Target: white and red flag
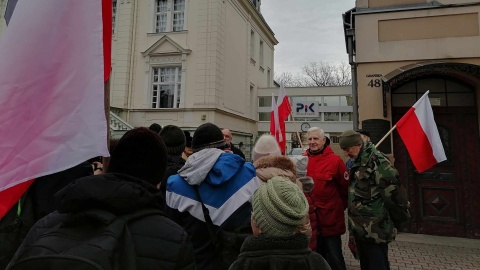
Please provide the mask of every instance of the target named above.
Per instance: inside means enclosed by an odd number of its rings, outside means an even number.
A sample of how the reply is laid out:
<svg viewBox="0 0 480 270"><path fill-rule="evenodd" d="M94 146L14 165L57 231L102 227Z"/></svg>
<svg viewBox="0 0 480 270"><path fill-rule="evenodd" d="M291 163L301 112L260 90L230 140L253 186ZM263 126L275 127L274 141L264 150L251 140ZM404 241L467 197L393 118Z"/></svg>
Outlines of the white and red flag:
<svg viewBox="0 0 480 270"><path fill-rule="evenodd" d="M429 91L427 91L400 120L396 123L396 127L409 153L413 163L418 172L422 172L430 168L436 164L447 159L444 150L435 121L431 105L428 96Z"/></svg>
<svg viewBox="0 0 480 270"><path fill-rule="evenodd" d="M7 28L0 40L0 211L0 219L15 204L35 178L54 173L73 167L95 156L108 156L107 139L107 127L104 104L104 82L110 73L111 20L112 0L48 0L34 1L18 0L14 11Z"/></svg>
<svg viewBox="0 0 480 270"><path fill-rule="evenodd" d="M286 94L285 88L283 84L282 84L279 90L278 100L277 101L278 105L279 120L285 122L285 119L287 119L291 112L291 107L288 96Z"/></svg>
<svg viewBox="0 0 480 270"><path fill-rule="evenodd" d="M285 126L284 121L282 126L282 124L279 117L278 107L273 93L272 94L272 103L271 107L270 124L270 132L272 136L274 136L282 151L283 152L284 152L286 144L285 139Z"/></svg>

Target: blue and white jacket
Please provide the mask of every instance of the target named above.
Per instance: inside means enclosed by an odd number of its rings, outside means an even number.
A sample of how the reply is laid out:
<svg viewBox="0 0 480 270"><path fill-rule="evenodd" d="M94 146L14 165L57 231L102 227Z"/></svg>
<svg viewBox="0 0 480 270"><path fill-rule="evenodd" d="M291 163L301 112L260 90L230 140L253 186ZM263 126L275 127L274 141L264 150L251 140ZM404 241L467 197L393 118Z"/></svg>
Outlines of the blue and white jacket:
<svg viewBox="0 0 480 270"><path fill-rule="evenodd" d="M179 174L171 176L167 181L166 204L166 210L172 219L183 227L189 235L195 250L196 263L197 269L220 269L216 264L215 251L205 221L201 204L193 186L198 185L201 198L208 209L213 223L216 227L220 227L225 231L246 232L251 233L250 220L251 210L251 198L256 189L260 186L260 182L255 176L255 170L253 164L246 162L239 156L216 149L204 149L190 156L184 166L179 170Z"/></svg>

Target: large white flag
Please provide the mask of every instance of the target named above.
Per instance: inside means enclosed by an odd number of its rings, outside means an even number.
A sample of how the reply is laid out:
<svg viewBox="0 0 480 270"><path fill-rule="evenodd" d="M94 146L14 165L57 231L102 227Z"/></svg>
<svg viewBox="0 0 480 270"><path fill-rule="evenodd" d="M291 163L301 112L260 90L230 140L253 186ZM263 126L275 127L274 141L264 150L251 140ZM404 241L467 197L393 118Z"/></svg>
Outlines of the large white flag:
<svg viewBox="0 0 480 270"><path fill-rule="evenodd" d="M102 6L102 0L40 0L31 1L19 0L9 24L0 42L0 191L5 191L31 179L64 170L96 156L108 156L107 141L107 127L104 105L104 56ZM111 3L107 8L111 9Z"/></svg>

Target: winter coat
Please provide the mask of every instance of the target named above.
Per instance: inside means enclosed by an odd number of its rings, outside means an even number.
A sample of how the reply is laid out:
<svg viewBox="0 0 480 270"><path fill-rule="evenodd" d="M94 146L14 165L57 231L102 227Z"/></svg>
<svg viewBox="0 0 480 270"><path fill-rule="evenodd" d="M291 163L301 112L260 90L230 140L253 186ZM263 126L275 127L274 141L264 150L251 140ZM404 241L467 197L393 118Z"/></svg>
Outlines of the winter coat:
<svg viewBox="0 0 480 270"><path fill-rule="evenodd" d="M241 157L245 160L245 156L241 150L239 148L235 147L233 143L230 143L230 148L233 153L240 156Z"/></svg>
<svg viewBox="0 0 480 270"><path fill-rule="evenodd" d="M173 156L169 155L167 161L167 165L166 170L164 176L161 181L160 188L160 190L164 199L166 196L166 187L168 178L173 175L177 174L180 169L185 165L186 160L185 160L180 156Z"/></svg>
<svg viewBox="0 0 480 270"><path fill-rule="evenodd" d="M77 179L54 195L58 204L58 211L52 213L37 222L13 258L12 263L22 259L22 255L33 239L38 235L64 221L67 214L80 215L92 209L101 209L118 216L144 209L152 208L160 210L163 208L159 191L152 185L142 180L123 174L104 174ZM137 269L195 269L193 249L185 231L178 225L164 215L151 215L127 223L135 250ZM51 250L55 250L56 243L51 243ZM78 249L86 248L79 245Z"/></svg>
<svg viewBox="0 0 480 270"><path fill-rule="evenodd" d="M287 157L283 156L265 156L260 158L254 162L254 166L256 171L257 177L262 183L266 182L270 179L275 176L282 176L288 178L303 190L302 184L298 181L297 181L295 164ZM312 237L313 242L313 229L311 225L311 220L306 217L305 222L300 228L300 232L305 233L308 237ZM316 242L316 236L315 237L314 236Z"/></svg>
<svg viewBox="0 0 480 270"><path fill-rule="evenodd" d="M91 175L93 174L93 169L90 163L84 162L76 166L60 172L37 178L20 200L20 202L14 205L0 221L0 251L0 269L4 269L12 258L18 248L21 244L31 228L39 220L56 209L54 201L54 194L78 178Z"/></svg>
<svg viewBox="0 0 480 270"><path fill-rule="evenodd" d="M255 178L255 171L253 165L243 160L240 156L217 149L205 149L191 155L179 173L170 177L167 182L166 207L168 214L187 231L194 247L197 270L210 269L221 269L218 265L215 246L214 246L205 221L201 203L194 186L198 186L201 199L208 209L214 226L217 231L219 227L226 231L251 234L250 218L252 209L251 204L251 196L261 183Z"/></svg>
<svg viewBox="0 0 480 270"><path fill-rule="evenodd" d="M312 250L316 251L317 249L317 236L318 230L317 232L318 222L317 215L315 210L314 203L312 197L312 193L310 192L308 193L304 193L307 199L309 206L309 212L308 212L311 229L311 237L309 246Z"/></svg>
<svg viewBox="0 0 480 270"><path fill-rule="evenodd" d="M355 160L350 171L350 177L353 179L349 189L349 205L348 209L349 231L351 236L354 236L357 241L364 241L372 243L388 243L394 240L397 233L397 228L401 228L409 221L410 215L408 209L410 205L406 191L401 185L398 172L384 155L379 151L375 147L370 141L363 144L358 156Z"/></svg>
<svg viewBox="0 0 480 270"><path fill-rule="evenodd" d="M313 178L314 182L314 189L311 195L317 216L317 231L322 236L338 236L344 234L346 230L344 211L347 205L348 197L349 176L342 159L334 153L329 145L325 145L324 149L320 153L314 154L308 151L309 160L307 167L307 175Z"/></svg>
<svg viewBox="0 0 480 270"><path fill-rule="evenodd" d="M255 269L284 270L298 269L307 270L311 269L320 270L331 270L327 263L321 255L311 250L308 246L309 241L306 235L301 233L296 234L288 237L274 237L263 234L256 236L252 236L246 239L241 249L241 253L236 261L231 265L230 270L246 270Z"/></svg>

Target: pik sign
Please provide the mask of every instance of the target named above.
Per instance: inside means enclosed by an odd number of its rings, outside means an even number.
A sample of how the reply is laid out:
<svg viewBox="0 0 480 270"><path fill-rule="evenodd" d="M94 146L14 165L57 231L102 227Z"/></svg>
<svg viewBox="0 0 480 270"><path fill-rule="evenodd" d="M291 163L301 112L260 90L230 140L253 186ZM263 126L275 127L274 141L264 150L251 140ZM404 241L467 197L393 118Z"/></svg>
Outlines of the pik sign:
<svg viewBox="0 0 480 270"><path fill-rule="evenodd" d="M293 117L318 117L319 115L319 106L318 101L304 101L298 100L293 103L292 110Z"/></svg>

